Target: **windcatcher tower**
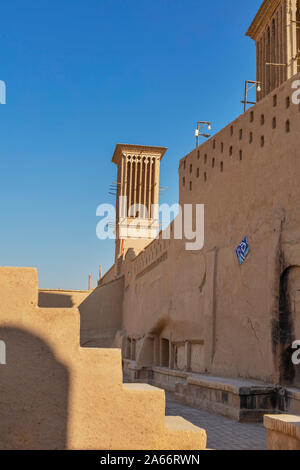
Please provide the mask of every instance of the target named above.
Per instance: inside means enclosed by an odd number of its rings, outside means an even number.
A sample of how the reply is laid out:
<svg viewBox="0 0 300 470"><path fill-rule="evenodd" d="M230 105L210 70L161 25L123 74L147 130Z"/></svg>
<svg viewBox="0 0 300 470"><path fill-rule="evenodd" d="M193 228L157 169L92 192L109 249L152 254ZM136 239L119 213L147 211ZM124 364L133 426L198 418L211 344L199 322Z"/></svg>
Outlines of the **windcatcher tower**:
<svg viewBox="0 0 300 470"><path fill-rule="evenodd" d="M159 230L159 224L157 207L153 210L153 206L158 205L159 199L159 184L160 162L167 149L164 147L156 147L122 144L117 144L112 160L118 167L117 181L116 222L116 244L115 255L116 261L121 255L125 255L128 249L132 248L139 252L156 237ZM134 236L138 231L139 237Z"/></svg>
<svg viewBox="0 0 300 470"><path fill-rule="evenodd" d="M262 91L257 93L257 99L258 101L271 92L276 88L299 72L300 72L300 0L264 0L256 16L246 34L255 41L256 45L257 67L257 81L261 82Z"/></svg>

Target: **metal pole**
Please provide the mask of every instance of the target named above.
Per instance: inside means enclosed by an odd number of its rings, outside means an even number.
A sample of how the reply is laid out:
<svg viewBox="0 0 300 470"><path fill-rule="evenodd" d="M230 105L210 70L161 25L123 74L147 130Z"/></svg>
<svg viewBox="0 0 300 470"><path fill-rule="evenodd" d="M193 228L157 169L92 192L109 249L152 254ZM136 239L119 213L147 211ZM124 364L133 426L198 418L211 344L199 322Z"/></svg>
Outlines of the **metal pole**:
<svg viewBox="0 0 300 470"><path fill-rule="evenodd" d="M246 112L247 108L247 95L248 85L248 81L246 81L245 84L245 88L244 103L244 112Z"/></svg>

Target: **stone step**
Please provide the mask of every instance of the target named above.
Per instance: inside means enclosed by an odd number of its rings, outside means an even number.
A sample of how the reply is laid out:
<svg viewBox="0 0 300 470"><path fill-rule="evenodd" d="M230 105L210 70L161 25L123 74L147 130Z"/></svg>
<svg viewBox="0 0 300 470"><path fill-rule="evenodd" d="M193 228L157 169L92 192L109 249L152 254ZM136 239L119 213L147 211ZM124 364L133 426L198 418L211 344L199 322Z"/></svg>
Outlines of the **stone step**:
<svg viewBox="0 0 300 470"><path fill-rule="evenodd" d="M140 423L140 427L146 429L148 433L155 432L162 433L164 429L165 409L165 392L161 389L152 386L148 384L138 383L127 383L123 385L123 390L125 394L126 404L128 408L132 407L135 422ZM135 405L139 403L138 407Z"/></svg>
<svg viewBox="0 0 300 470"><path fill-rule="evenodd" d="M183 448L186 450L205 450L207 442L207 436L205 430L202 429L185 420L184 418L177 416L166 416L165 419L166 441L168 444L167 450L177 450Z"/></svg>
<svg viewBox="0 0 300 470"><path fill-rule="evenodd" d="M141 426L141 432L150 433L156 433L156 438L153 446L153 450L177 450L181 449L188 450L200 450L205 449L207 440L206 433L203 429L197 427L180 417L172 416L165 416L165 392L162 390L147 384L136 383L132 384L123 384L123 389L126 394L126 404L128 408L133 407L135 422ZM139 407L134 405L139 402Z"/></svg>

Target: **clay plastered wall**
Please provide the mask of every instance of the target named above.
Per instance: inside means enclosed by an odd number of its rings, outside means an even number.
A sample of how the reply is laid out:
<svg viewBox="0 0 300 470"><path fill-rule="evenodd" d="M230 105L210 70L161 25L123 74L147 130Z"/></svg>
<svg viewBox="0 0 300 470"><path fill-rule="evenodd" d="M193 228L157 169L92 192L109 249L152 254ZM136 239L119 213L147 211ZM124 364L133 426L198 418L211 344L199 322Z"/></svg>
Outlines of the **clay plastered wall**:
<svg viewBox="0 0 300 470"><path fill-rule="evenodd" d="M124 277L118 279L99 286L88 295L79 306L81 330L81 344L90 347L110 347L117 330L121 330L122 316L122 306L124 291Z"/></svg>
<svg viewBox="0 0 300 470"><path fill-rule="evenodd" d="M203 340L205 333L204 329L203 316L204 297L201 292L201 288L205 274L205 260L201 252L186 252L182 241L156 239L141 254L132 261L126 257L124 270L126 274L123 310L123 320L122 329L126 331L127 335L138 340L148 334L161 338L164 337L173 343L189 340ZM160 359L156 356L155 362L159 365ZM204 372L204 364L202 366Z"/></svg>
<svg viewBox="0 0 300 470"><path fill-rule="evenodd" d="M110 282L114 280L115 278L115 265L113 265L104 275L102 278L102 284L105 284Z"/></svg>
<svg viewBox="0 0 300 470"><path fill-rule="evenodd" d="M0 268L0 339L6 343L6 365L1 365L1 399L0 410L1 416L0 431L1 449L31 449L96 448L99 444L109 446L109 439L96 443L95 437L100 431L98 424L90 418L95 412L90 403L104 391L103 386L104 380L111 398L121 389L121 373L119 351L113 351L109 354L102 350L95 351L91 356L90 351L79 348L79 314L77 309L42 309L37 308L38 290L37 270L28 268ZM109 417L104 417L108 427L105 432L109 432ZM89 422L89 426L82 425Z"/></svg>
<svg viewBox="0 0 300 470"><path fill-rule="evenodd" d="M240 117L207 142L181 160L179 169L180 203L205 204L205 248L200 252L186 252L184 242L156 240L132 261L125 259L125 289L123 309L123 328L129 336L139 341L148 333L167 338L173 343L191 341L190 359L192 370L226 376L251 378L273 382L279 381L280 355L278 341L279 314L278 310L280 277L282 270L282 236L288 245L300 228L297 206L300 194L299 183L299 144L300 108L292 103L292 91L291 84L297 77L286 83ZM248 237L251 252L246 261L241 267L238 263L235 250L246 235ZM162 359L157 357L153 360L158 364Z"/></svg>
<svg viewBox="0 0 300 470"><path fill-rule="evenodd" d="M55 290L39 289L38 294L38 303L39 307L52 308L61 308L59 307L68 308L75 307L82 303L85 298L89 295L90 291Z"/></svg>
<svg viewBox="0 0 300 470"><path fill-rule="evenodd" d="M204 290L207 309L204 313L208 331L212 332L210 351L206 348L211 364L210 371L217 374L249 377L274 381L278 380L278 314L279 280L281 270L282 232L288 244L298 238L300 225L298 206L300 198L299 175L300 171L299 162L300 152L299 148L300 108L292 103L291 80L271 94L223 130L212 139L185 157L180 163L180 203L205 203L205 247L203 251L207 265L207 279L212 279L213 289L207 292L207 285ZM246 235L248 237L251 252L244 264L239 266L234 250Z"/></svg>

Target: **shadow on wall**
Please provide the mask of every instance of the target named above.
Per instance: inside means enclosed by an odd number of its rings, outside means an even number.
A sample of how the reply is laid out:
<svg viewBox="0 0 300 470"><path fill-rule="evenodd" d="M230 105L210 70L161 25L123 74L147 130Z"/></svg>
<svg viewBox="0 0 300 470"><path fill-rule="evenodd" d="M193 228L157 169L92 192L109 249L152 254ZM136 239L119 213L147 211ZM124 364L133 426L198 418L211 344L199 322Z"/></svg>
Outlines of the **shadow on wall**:
<svg viewBox="0 0 300 470"><path fill-rule="evenodd" d="M114 339L117 331L121 329L122 321L122 308L124 288L124 278L122 277L107 284L96 288L78 305L80 316L80 345L84 347L92 347L109 348L114 347Z"/></svg>
<svg viewBox="0 0 300 470"><path fill-rule="evenodd" d="M39 292L38 299L38 306L44 308L72 308L74 305L71 295L54 293L48 292Z"/></svg>
<svg viewBox="0 0 300 470"><path fill-rule="evenodd" d="M6 365L0 365L0 386L1 390L0 413L0 449L65 449L67 444L68 395L69 385L69 374L67 369L62 363L58 362L48 345L38 337L27 331L15 328L1 327L0 332L0 340L4 341L6 346Z"/></svg>

